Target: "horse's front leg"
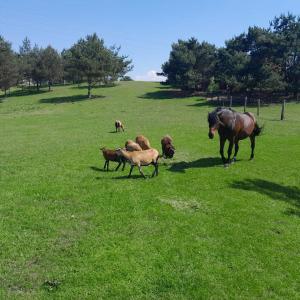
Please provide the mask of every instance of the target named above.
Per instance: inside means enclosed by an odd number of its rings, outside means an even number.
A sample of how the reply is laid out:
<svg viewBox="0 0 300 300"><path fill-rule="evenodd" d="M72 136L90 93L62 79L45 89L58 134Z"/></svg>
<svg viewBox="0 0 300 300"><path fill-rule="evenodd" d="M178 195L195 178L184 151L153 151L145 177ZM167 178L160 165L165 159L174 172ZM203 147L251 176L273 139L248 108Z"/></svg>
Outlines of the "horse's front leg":
<svg viewBox="0 0 300 300"><path fill-rule="evenodd" d="M224 147L226 139L225 138L220 136L220 154L224 165L226 162L226 160L224 154Z"/></svg>

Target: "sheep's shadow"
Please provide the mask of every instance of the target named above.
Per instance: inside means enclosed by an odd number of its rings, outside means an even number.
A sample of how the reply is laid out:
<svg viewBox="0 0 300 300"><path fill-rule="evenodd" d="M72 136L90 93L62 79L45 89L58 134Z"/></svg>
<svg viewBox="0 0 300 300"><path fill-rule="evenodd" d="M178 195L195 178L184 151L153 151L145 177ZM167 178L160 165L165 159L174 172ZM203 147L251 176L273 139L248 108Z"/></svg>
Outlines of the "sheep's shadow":
<svg viewBox="0 0 300 300"><path fill-rule="evenodd" d="M132 180L132 179L136 180L140 179L145 180L145 177L144 179L141 175L137 174L131 175L131 177L128 177L128 174L127 174L123 176L118 176L113 178L113 179L120 180L126 180L124 179ZM146 179L152 179L151 178L150 174L148 177L146 174Z"/></svg>
<svg viewBox="0 0 300 300"><path fill-rule="evenodd" d="M116 170L113 169L108 170L110 171L105 170L102 168L101 168L94 166L90 166L90 169L94 171L107 173L109 172L113 172Z"/></svg>
<svg viewBox="0 0 300 300"><path fill-rule="evenodd" d="M241 181L234 181L230 186L236 189L250 191L254 191L259 193L264 194L273 199L286 202L294 206L294 208L291 208L284 212L286 213L284 214L296 216L300 217L300 189L295 186L285 186L280 184L265 180L261 179L248 179Z"/></svg>
<svg viewBox="0 0 300 300"><path fill-rule="evenodd" d="M222 160L220 158L216 157L209 157L207 158L202 158L194 161L188 162L182 161L171 164L171 166L168 170L168 171L175 172L184 172L188 169L195 168L206 168L218 166L223 166Z"/></svg>

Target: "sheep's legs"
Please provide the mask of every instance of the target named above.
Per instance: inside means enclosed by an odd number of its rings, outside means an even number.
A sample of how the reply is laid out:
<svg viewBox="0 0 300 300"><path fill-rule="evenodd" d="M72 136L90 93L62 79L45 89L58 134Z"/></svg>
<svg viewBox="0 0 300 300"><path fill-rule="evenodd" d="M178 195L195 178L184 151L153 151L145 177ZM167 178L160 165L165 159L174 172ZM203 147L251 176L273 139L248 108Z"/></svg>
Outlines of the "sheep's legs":
<svg viewBox="0 0 300 300"><path fill-rule="evenodd" d="M156 176L158 176L158 165L156 162L154 165L155 168L154 171L152 175L152 177L154 177L156 173Z"/></svg>
<svg viewBox="0 0 300 300"><path fill-rule="evenodd" d="M131 165L130 171L128 177L129 179L131 176L131 175L134 165Z"/></svg>
<svg viewBox="0 0 300 300"><path fill-rule="evenodd" d="M126 161L124 161L123 164L122 171L124 171L126 163Z"/></svg>
<svg viewBox="0 0 300 300"><path fill-rule="evenodd" d="M122 163L123 162L119 162L119 163L115 170L116 172L118 170Z"/></svg>
<svg viewBox="0 0 300 300"><path fill-rule="evenodd" d="M146 178L143 172L142 171L141 166L138 166L140 172L143 177Z"/></svg>
<svg viewBox="0 0 300 300"><path fill-rule="evenodd" d="M103 168L105 170L106 170L107 162L106 160Z"/></svg>

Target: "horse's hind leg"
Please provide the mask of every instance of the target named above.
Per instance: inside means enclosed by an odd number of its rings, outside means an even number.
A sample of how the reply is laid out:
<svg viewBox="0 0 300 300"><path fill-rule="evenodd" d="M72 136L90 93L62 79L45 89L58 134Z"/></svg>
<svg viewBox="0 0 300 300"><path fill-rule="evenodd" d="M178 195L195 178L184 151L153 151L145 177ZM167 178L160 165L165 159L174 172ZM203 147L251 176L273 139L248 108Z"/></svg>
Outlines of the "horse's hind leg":
<svg viewBox="0 0 300 300"><path fill-rule="evenodd" d="M236 161L236 157L239 150L239 146L238 142L239 144L238 140L235 144L235 150L233 159L234 163Z"/></svg>
<svg viewBox="0 0 300 300"><path fill-rule="evenodd" d="M231 156L234 142L232 140L229 142L228 153L228 158L227 163L230 164L231 162Z"/></svg>
<svg viewBox="0 0 300 300"><path fill-rule="evenodd" d="M254 157L255 142L255 137L253 134L251 137L250 135L251 147L251 154L250 159L251 161Z"/></svg>

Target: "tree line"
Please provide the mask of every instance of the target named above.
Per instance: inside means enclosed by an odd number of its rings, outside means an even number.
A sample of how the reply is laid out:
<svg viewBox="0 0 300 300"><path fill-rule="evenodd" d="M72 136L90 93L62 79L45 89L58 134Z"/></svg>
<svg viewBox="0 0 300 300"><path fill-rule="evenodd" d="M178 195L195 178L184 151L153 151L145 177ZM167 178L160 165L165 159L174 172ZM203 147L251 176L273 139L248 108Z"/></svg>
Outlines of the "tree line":
<svg viewBox="0 0 300 300"><path fill-rule="evenodd" d="M194 38L187 40L180 40L176 43L172 44L169 60L162 65L163 75L167 76L167 83L177 88L188 91L220 92L235 93L269 95L275 92L289 94L297 97L300 86L300 17L290 14L285 15L283 14L273 19L268 28L263 28L256 26L248 28L248 31L232 38L226 42L224 47L218 48L214 45L206 42L200 42Z"/></svg>
<svg viewBox="0 0 300 300"><path fill-rule="evenodd" d="M54 83L70 82L75 83L87 82L88 97L91 98L91 90L97 84L109 84L121 78L127 79L126 73L133 69L132 62L128 57L120 54L120 47L108 47L104 44L104 40L99 38L96 34L92 34L80 39L73 45L69 49L65 49L60 53L50 45L45 48L40 47L36 45L33 46L28 38L25 38L18 52L13 51L11 44L0 35L0 87L6 94L10 87L20 84L27 86L35 85L37 90L44 84L48 85L49 91Z"/></svg>

